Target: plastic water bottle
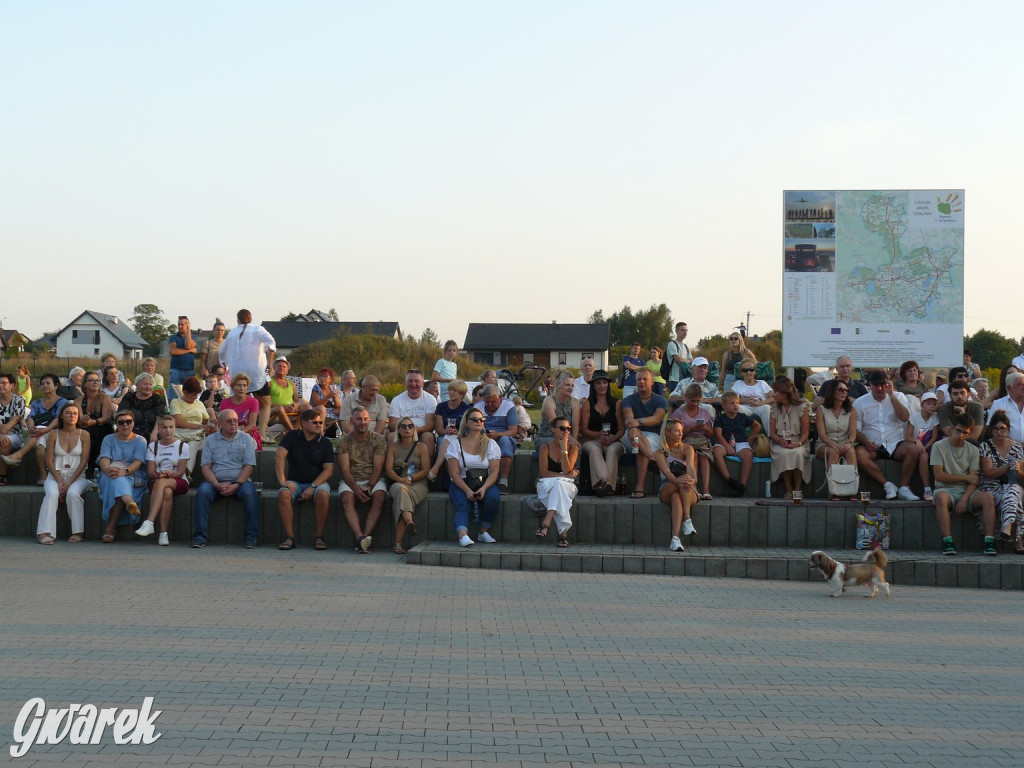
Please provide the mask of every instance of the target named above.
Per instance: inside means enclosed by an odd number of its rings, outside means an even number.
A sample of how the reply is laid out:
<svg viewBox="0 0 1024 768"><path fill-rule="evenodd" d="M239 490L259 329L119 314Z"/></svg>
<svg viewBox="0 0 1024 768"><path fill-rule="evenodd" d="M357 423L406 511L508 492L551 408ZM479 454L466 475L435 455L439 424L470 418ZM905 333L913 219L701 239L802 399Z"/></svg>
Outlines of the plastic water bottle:
<svg viewBox="0 0 1024 768"><path fill-rule="evenodd" d="M411 482L415 472L415 466L412 462L407 466L406 474Z"/></svg>
<svg viewBox="0 0 1024 768"><path fill-rule="evenodd" d="M632 440L632 454L639 454L639 436L634 436Z"/></svg>

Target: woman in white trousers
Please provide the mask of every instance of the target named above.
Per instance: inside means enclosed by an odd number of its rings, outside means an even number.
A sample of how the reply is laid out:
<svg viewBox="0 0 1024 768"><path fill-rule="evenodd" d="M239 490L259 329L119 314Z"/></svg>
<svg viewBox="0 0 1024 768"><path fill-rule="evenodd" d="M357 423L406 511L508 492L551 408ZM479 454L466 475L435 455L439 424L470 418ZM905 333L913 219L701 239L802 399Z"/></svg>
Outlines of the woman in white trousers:
<svg viewBox="0 0 1024 768"><path fill-rule="evenodd" d="M550 524L554 522L558 531L557 548L569 548L567 532L572 526L570 510L578 490L574 480L578 473L575 467L578 458L579 446L571 437L571 421L560 415L551 421L552 440L541 445L539 452L540 477L537 483L537 493L547 512L536 534L538 540L543 540L548 535Z"/></svg>
<svg viewBox="0 0 1024 768"><path fill-rule="evenodd" d="M59 427L51 433L46 450L46 465L47 473L44 485L44 498L40 512L37 530L37 542L46 545L53 545L57 527L56 513L61 498L66 499L72 533L68 541L72 543L81 542L84 534L84 502L81 495L89 485L85 474L90 454L90 436L88 432L78 428L80 409L72 402L68 402L62 408L58 416Z"/></svg>

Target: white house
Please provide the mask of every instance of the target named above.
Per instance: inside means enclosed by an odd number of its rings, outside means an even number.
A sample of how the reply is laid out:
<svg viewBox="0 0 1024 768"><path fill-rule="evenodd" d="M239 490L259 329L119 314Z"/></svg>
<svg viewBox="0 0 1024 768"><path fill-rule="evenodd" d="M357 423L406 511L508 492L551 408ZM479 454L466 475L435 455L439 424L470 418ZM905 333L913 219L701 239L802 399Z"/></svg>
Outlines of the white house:
<svg viewBox="0 0 1024 768"><path fill-rule="evenodd" d="M61 357L89 357L98 359L102 354L113 353L119 358L141 359L146 342L142 337L117 317L94 311L88 310L83 312L72 322L56 334L56 356Z"/></svg>

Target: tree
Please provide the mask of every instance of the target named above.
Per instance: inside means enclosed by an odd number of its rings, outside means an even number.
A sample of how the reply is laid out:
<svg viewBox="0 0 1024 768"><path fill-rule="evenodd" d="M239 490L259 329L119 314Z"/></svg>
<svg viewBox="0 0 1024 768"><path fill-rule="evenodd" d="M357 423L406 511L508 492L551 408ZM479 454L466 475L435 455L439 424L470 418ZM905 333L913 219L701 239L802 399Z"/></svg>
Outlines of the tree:
<svg viewBox="0 0 1024 768"><path fill-rule="evenodd" d="M990 368L1000 368L1008 363L1017 355L1020 348L1014 340L995 331L981 329L972 335L964 338L964 348L972 350L972 360L983 369Z"/></svg>
<svg viewBox="0 0 1024 768"><path fill-rule="evenodd" d="M419 342L422 345L427 345L440 347L441 343L439 338L435 332L431 328L427 327L422 333Z"/></svg>
<svg viewBox="0 0 1024 768"><path fill-rule="evenodd" d="M610 327L610 341L612 346L627 345L637 340L645 349L652 344L664 345L673 334L672 311L663 303L634 313L628 305L606 319L602 310L596 310L588 319L588 323L608 323Z"/></svg>
<svg viewBox="0 0 1024 768"><path fill-rule="evenodd" d="M295 312L290 312L284 316L280 317L280 322L294 322L299 317Z"/></svg>
<svg viewBox="0 0 1024 768"><path fill-rule="evenodd" d="M339 322L339 317L336 309L333 307L331 307L327 314L331 321Z"/></svg>
<svg viewBox="0 0 1024 768"><path fill-rule="evenodd" d="M154 304L139 304L134 307L133 314L129 319L133 329L149 344L156 344L166 338L168 333L172 333L176 330L176 326L163 316L161 308Z"/></svg>

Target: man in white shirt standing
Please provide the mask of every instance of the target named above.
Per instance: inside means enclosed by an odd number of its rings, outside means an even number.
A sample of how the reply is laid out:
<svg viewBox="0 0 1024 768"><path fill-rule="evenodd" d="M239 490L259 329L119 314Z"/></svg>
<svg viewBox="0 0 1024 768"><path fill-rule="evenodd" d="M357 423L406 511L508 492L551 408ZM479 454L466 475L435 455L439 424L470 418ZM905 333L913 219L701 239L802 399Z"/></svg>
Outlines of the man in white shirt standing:
<svg viewBox="0 0 1024 768"><path fill-rule="evenodd" d="M908 438L909 412L906 396L894 390L892 382L883 371L875 370L868 377L870 392L858 398L854 403L857 414L858 445L856 449L858 468L883 485L886 499L919 500L908 486L918 461L918 442ZM890 459L902 462L900 488L886 480L883 473L876 463L876 459Z"/></svg>

